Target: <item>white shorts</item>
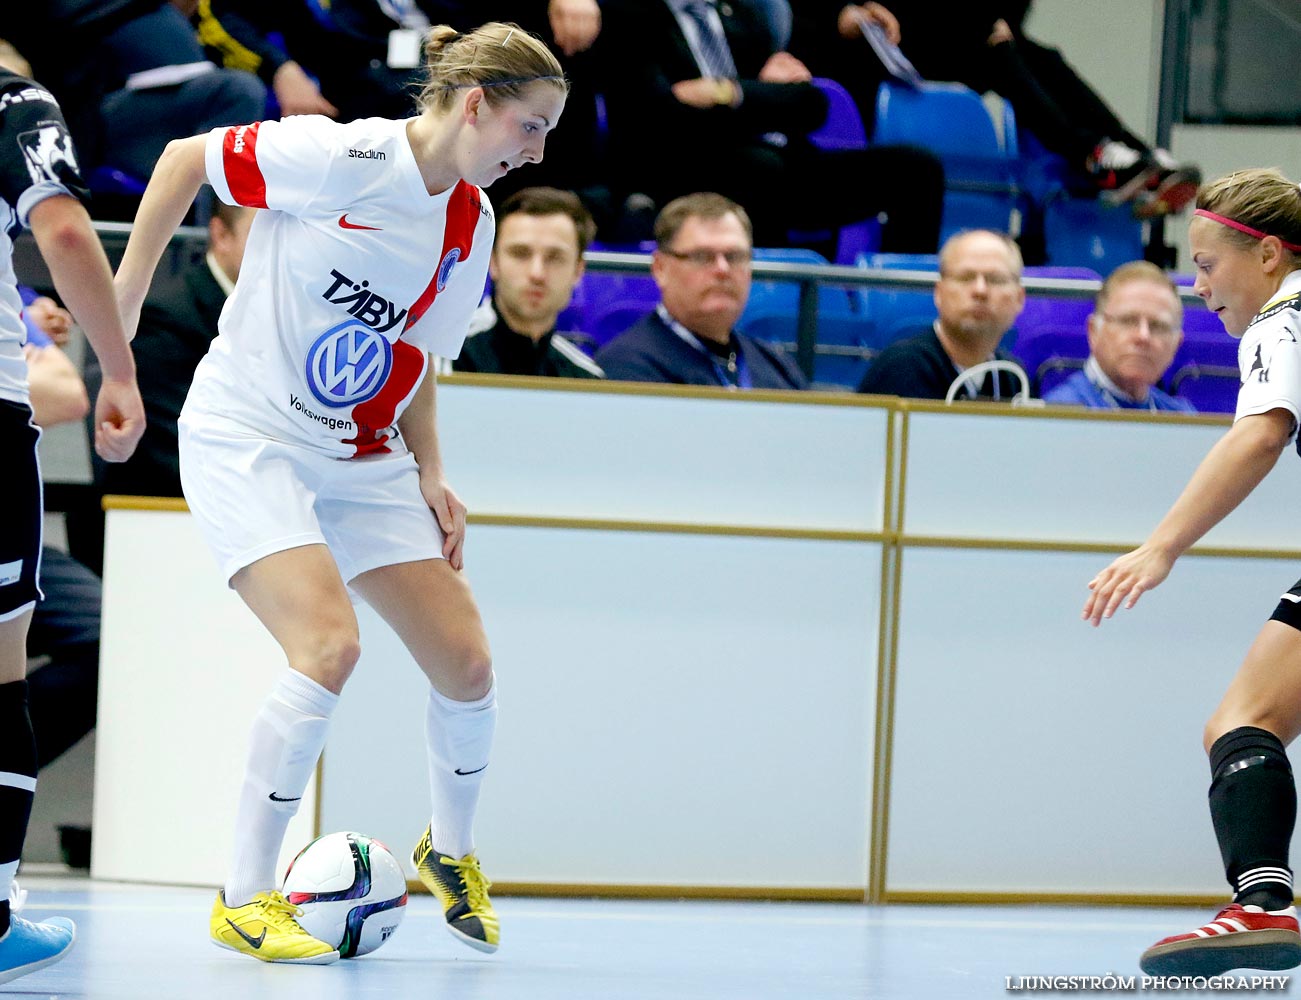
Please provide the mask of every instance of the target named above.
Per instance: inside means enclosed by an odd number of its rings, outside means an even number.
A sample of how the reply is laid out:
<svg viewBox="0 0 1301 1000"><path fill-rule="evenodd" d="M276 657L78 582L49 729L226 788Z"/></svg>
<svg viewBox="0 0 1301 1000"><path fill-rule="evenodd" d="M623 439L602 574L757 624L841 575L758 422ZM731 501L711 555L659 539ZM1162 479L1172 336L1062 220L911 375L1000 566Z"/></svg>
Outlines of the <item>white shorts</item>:
<svg viewBox="0 0 1301 1000"><path fill-rule="evenodd" d="M180 468L182 486L188 506L228 582L238 570L272 553L314 543L328 545L345 583L371 568L441 557L444 536L419 487L418 467L412 454L405 452L342 460L299 445L258 437L239 425L187 410L179 422Z"/></svg>

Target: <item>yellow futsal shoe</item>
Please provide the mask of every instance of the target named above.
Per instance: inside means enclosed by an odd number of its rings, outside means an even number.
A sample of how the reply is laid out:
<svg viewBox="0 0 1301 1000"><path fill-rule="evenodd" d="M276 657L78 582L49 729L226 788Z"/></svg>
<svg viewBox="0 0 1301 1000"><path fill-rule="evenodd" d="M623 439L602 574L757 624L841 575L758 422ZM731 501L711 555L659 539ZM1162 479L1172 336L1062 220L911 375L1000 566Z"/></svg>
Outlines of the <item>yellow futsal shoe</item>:
<svg viewBox="0 0 1301 1000"><path fill-rule="evenodd" d="M250 903L236 907L226 906L223 892L218 893L211 913L210 930L213 942L219 946L268 962L321 965L336 962L340 956L336 949L307 933L295 919L303 911L288 902L280 892L259 892Z"/></svg>
<svg viewBox="0 0 1301 1000"><path fill-rule="evenodd" d="M430 829L428 828L411 856L420 879L442 905L449 931L472 948L487 953L496 951L500 941L499 922L487 893L491 883L482 872L477 858L471 853L458 860L442 855L433 849Z"/></svg>

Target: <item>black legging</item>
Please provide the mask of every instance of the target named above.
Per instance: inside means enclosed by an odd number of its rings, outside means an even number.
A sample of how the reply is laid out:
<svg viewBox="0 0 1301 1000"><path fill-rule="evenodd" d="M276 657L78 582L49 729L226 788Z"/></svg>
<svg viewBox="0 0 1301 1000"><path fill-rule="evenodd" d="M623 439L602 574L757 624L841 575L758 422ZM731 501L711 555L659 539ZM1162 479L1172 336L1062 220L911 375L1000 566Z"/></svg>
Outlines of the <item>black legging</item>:
<svg viewBox="0 0 1301 1000"><path fill-rule="evenodd" d="M1011 102L1020 121L1050 150L1059 153L1075 164L1081 163L1104 138L1119 141L1143 152L1150 152L1148 145L1127 128L1057 50L1023 37L1011 42L991 47L984 87L972 85L974 90L990 89Z"/></svg>
<svg viewBox="0 0 1301 1000"><path fill-rule="evenodd" d="M786 246L790 232L832 229L886 214L881 249L886 252L933 253L937 248L943 207L944 173L939 161L928 151L906 146L886 146L854 150L821 150L804 143L792 143L784 149L757 142L749 146L731 147L715 156L712 150L690 149L691 154L660 160L650 192L661 205L671 199L698 190L714 190L740 203L753 220L755 246Z"/></svg>
<svg viewBox="0 0 1301 1000"><path fill-rule="evenodd" d="M48 656L50 661L28 677L28 705L36 740L39 766L45 768L95 727L96 718L102 582L92 572L62 552L46 546L42 551L40 583L45 599L37 604L28 633L28 657Z"/></svg>

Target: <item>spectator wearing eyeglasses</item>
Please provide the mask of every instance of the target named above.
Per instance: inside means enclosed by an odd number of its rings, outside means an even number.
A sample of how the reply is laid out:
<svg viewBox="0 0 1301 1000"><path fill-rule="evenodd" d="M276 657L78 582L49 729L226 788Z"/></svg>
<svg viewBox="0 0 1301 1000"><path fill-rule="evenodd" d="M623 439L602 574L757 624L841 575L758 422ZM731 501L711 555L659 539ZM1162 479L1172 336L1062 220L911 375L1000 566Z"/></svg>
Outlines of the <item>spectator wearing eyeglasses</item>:
<svg viewBox="0 0 1301 1000"><path fill-rule="evenodd" d="M1097 296L1095 310L1088 320L1089 357L1083 369L1043 396L1047 403L1085 406L1104 409L1145 410L1156 412L1195 412L1191 402L1167 394L1157 385L1169 368L1182 339L1182 307L1175 284L1158 266L1144 260L1121 265L1106 278Z"/></svg>
<svg viewBox="0 0 1301 1000"><path fill-rule="evenodd" d="M750 294L753 236L750 220L742 206L716 193L696 193L673 200L657 215L654 231L657 247L652 256L651 272L660 290L661 301L657 308L599 350L595 359L609 379L721 387L730 390L807 388L807 381L792 359L769 345L737 333L734 328Z"/></svg>
<svg viewBox="0 0 1301 1000"><path fill-rule="evenodd" d="M1026 299L1021 280L1023 265L1020 249L1007 235L989 230L969 230L947 239L939 255L940 277L933 290L938 316L929 331L891 344L873 360L857 391L924 399L944 400L951 386L969 369L988 361L1016 361L998 346L1021 312ZM954 398L1010 401L1023 389L1015 375L1007 370L975 375L962 381Z"/></svg>

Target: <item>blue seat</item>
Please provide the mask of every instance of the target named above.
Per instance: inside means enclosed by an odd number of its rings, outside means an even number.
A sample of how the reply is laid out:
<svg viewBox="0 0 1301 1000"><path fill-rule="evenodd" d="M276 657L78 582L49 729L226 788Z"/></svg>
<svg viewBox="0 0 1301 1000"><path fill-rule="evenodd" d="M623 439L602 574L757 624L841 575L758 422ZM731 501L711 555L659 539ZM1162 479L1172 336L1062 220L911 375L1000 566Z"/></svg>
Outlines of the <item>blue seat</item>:
<svg viewBox="0 0 1301 1000"><path fill-rule="evenodd" d="M764 313L790 312L794 316L798 311L800 286L797 282L774 279L754 279L742 322L748 317ZM802 248L755 248L752 255L755 261L825 265L829 262L820 253ZM818 290L818 315L854 313L858 311L854 296L850 290L823 285Z"/></svg>
<svg viewBox="0 0 1301 1000"><path fill-rule="evenodd" d="M823 285L818 288L814 383L835 387L856 387L874 351L870 347L870 325L862 314L859 296L849 289ZM787 281L755 279L746 308L736 327L746 335L780 345L793 353L798 339L799 309L799 284ZM813 264L827 264L826 259L812 250L796 248L755 248L755 260Z"/></svg>
<svg viewBox="0 0 1301 1000"><path fill-rule="evenodd" d="M865 317L853 315L819 315L815 348L813 382L815 387L835 389L856 388L866 371L868 362L878 352L871 344L871 325ZM748 336L765 341L794 356L797 349L797 317L787 313L760 313L738 323L738 330Z"/></svg>
<svg viewBox="0 0 1301 1000"><path fill-rule="evenodd" d="M912 335L920 328L930 327L937 315L932 288L906 288L870 287L859 291L863 312L872 324L872 345L879 350L904 337ZM936 254L879 254L859 255L855 263L860 268L870 270L908 270L938 272L940 260Z"/></svg>
<svg viewBox="0 0 1301 1000"><path fill-rule="evenodd" d="M1078 198L1060 189L1042 205L1043 230L1047 260L1050 265L1087 267L1105 274L1125 263L1144 258L1144 224L1133 218L1129 205L1110 206L1095 198Z"/></svg>
<svg viewBox="0 0 1301 1000"><path fill-rule="evenodd" d="M944 165L946 190L940 241L965 228L988 228L1008 233L1014 230L1020 194L1017 139L1010 108L1006 108L998 126L978 94L963 84L927 82L917 89L886 81L878 88L873 145L905 144L923 147L934 153Z"/></svg>

